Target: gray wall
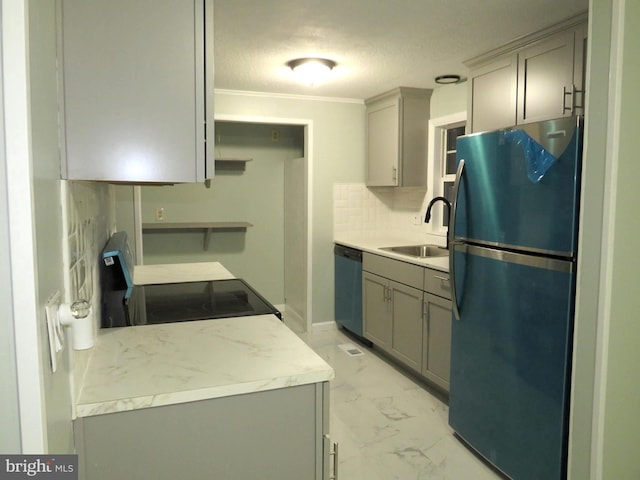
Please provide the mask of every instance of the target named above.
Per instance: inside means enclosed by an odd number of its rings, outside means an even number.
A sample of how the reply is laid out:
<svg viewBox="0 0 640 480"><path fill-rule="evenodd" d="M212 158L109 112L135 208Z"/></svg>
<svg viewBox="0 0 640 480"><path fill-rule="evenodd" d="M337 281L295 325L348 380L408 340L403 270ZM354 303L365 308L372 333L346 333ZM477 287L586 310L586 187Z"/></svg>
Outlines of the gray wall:
<svg viewBox="0 0 640 480"><path fill-rule="evenodd" d="M203 232L195 230L190 232L149 232L143 234L143 255L145 264L219 261L235 275L245 279L274 304L284 304L284 175L286 162L304 155L304 127L279 125L230 122L216 122L216 154L218 158L251 158L244 170L233 168L218 168L209 188L201 184L186 184L156 187L148 186L142 187L142 218L144 223L155 222L156 208L164 208L165 222L247 221L253 225L245 231L220 231L211 233L209 250L203 250ZM272 141L272 131L278 131L278 141Z"/></svg>
<svg viewBox="0 0 640 480"><path fill-rule="evenodd" d="M266 95L218 91L215 98L216 118L253 119L270 119L272 123L294 123L305 121L311 123L309 154L313 162L310 173L313 196L311 217L312 239L312 319L314 323L333 321L333 253L332 188L334 182L362 182L364 178L364 105L360 102L322 101L297 97L277 97Z"/></svg>
<svg viewBox="0 0 640 480"><path fill-rule="evenodd" d="M640 43L640 1L628 0L624 2L613 2L612 70L609 103L610 111L608 144L609 168L606 181L604 243L603 256L605 263L602 287L604 303L601 307L600 350L603 368L597 380L603 389L598 406L601 410L602 429L597 435L602 441L602 479L640 479L640 457L637 452L640 441L640 416L638 410L640 395L640 384L637 380L640 361L640 297L638 293L638 273L640 269L640 258L637 253L640 224L638 220L640 164L638 160L638 110L640 106L640 58L637 47Z"/></svg>
<svg viewBox="0 0 640 480"><path fill-rule="evenodd" d="M63 355L64 360L54 375L51 370L48 354L49 348L44 307L50 295L56 291L64 292L62 252L62 222L60 184L60 166L58 150L56 55L55 2L43 2L31 1L29 5L29 30L31 117L31 136L33 171L32 175L37 271L37 322L39 329L43 389L45 397L47 444L48 451L54 453L70 453L74 450L71 423L70 367L67 355Z"/></svg>
<svg viewBox="0 0 640 480"><path fill-rule="evenodd" d="M282 123L309 122L309 153L312 163L309 175L312 192L311 230L312 266L312 318L314 323L333 321L333 183L364 183L365 141L365 127L364 104L360 101L336 101L328 99L261 95L219 90L216 94L216 114L218 118L231 118L249 121L253 119L283 119ZM282 270L281 257L277 259L278 268L257 274L256 269L271 269L273 265L248 266L246 258L222 251L208 254L201 252L202 234L176 235L165 234L145 235L144 255L146 263L168 263L180 261L220 260L240 277L249 269L253 269L260 291L265 284L264 292L275 303L280 303L281 294L276 292L275 288L281 289L282 280L279 273L268 282L266 277ZM239 198L234 192L224 190L228 177L222 176L215 180L210 192L201 186L143 187L143 221L152 221L156 207L164 207L167 222L180 220L208 220L210 213L201 211L203 206L228 205L230 197L239 202L234 208L259 208L260 196ZM435 89L432 99L431 116L442 116L466 110L466 83ZM279 257L282 246L273 244L270 251ZM247 165L248 172L255 168L255 161ZM249 230L245 242L254 234ZM234 240L241 245L241 236ZM225 245L221 234L221 248ZM211 242L217 242L214 235Z"/></svg>
<svg viewBox="0 0 640 480"><path fill-rule="evenodd" d="M468 85L466 81L458 84L442 86L435 88L431 98L430 107L430 118L436 118L467 111L467 96Z"/></svg>
<svg viewBox="0 0 640 480"><path fill-rule="evenodd" d="M5 288L0 289L0 363L2 371L0 378L0 412L2 412L2 426L0 430L0 453L20 452L20 441L18 397L13 318L13 311L11 281L11 272L9 264L6 258L0 264L0 282ZM8 207L6 194L7 190L6 165L5 151L3 81L4 73L2 65L2 41L0 37L0 192L4 192L0 197L0 251L9 252L10 245L9 238L9 226ZM2 7L0 3L0 25L2 20Z"/></svg>

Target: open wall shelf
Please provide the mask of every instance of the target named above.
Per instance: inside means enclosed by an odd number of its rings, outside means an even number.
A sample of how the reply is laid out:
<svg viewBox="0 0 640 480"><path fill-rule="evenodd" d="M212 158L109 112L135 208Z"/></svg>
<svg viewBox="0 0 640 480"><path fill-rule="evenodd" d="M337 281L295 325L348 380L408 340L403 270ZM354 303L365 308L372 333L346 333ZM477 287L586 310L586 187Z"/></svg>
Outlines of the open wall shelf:
<svg viewBox="0 0 640 480"><path fill-rule="evenodd" d="M225 157L215 158L215 170L239 170L244 171L246 168L246 163L252 161L252 158L241 158Z"/></svg>
<svg viewBox="0 0 640 480"><path fill-rule="evenodd" d="M142 223L142 232L170 232L194 230L203 230L205 235L203 245L203 250L208 250L210 241L211 233L217 231L246 231L247 228L254 225L248 222L240 222L224 221L222 222L164 222Z"/></svg>

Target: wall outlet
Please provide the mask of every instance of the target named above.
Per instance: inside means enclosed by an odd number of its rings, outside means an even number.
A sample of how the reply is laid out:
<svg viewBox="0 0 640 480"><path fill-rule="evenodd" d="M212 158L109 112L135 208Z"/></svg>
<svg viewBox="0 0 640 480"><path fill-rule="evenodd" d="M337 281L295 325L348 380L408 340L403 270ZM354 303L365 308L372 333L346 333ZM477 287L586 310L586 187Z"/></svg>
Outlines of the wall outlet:
<svg viewBox="0 0 640 480"><path fill-rule="evenodd" d="M422 225L423 221L423 218L421 214L418 214L413 216L413 225Z"/></svg>
<svg viewBox="0 0 640 480"><path fill-rule="evenodd" d="M164 212L164 208L160 207L161 208L156 208L155 214L156 220L157 221L162 221L165 219Z"/></svg>
<svg viewBox="0 0 640 480"><path fill-rule="evenodd" d="M277 142L279 139L279 131L277 130L272 130L271 135L271 139L273 142Z"/></svg>

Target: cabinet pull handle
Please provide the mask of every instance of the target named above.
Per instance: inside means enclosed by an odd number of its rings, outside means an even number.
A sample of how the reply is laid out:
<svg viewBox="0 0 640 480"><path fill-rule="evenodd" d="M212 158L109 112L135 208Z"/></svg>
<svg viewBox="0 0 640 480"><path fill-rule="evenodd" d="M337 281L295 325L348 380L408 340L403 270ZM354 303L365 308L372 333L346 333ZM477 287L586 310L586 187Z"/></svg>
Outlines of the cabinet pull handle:
<svg viewBox="0 0 640 480"><path fill-rule="evenodd" d="M574 91L568 91L567 87L563 85L563 114L568 111L572 112L572 107L567 107L567 96L572 96L573 92ZM573 102L573 99L571 99L571 102Z"/></svg>
<svg viewBox="0 0 640 480"><path fill-rule="evenodd" d="M392 168L392 178L393 182L397 182L397 168L398 167L394 166Z"/></svg>
<svg viewBox="0 0 640 480"><path fill-rule="evenodd" d="M386 286L384 288L383 300L386 302L391 302L392 298L392 292L390 287Z"/></svg>
<svg viewBox="0 0 640 480"><path fill-rule="evenodd" d="M333 451L328 455L333 458L333 470L332 474L329 475L328 480L338 480L338 454L339 452L338 447L338 443L334 441L333 446Z"/></svg>
<svg viewBox="0 0 640 480"><path fill-rule="evenodd" d="M573 112L575 113L576 108L577 109L583 109L585 108L584 101L584 95L586 91L587 90L578 90L574 84L573 89ZM582 103L580 104L577 103L577 95L578 93L582 94Z"/></svg>
<svg viewBox="0 0 640 480"><path fill-rule="evenodd" d="M441 276L435 275L434 274L434 278L438 279L442 281L448 281L449 279L449 278Z"/></svg>
<svg viewBox="0 0 640 480"><path fill-rule="evenodd" d="M572 114L576 113L576 109L584 109L584 96L585 90L578 90L575 85L571 85L570 89L566 86L563 87L563 113L568 111ZM582 104L577 104L577 93L583 94L583 100ZM569 95L571 98L570 106L567 106L567 102L566 99Z"/></svg>

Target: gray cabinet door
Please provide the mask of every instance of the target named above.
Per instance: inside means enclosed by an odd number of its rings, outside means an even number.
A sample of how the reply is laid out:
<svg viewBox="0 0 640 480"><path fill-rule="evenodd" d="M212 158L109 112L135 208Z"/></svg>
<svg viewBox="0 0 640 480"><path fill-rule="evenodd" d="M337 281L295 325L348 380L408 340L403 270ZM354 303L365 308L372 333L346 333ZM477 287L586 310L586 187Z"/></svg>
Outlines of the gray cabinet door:
<svg viewBox="0 0 640 480"><path fill-rule="evenodd" d="M518 61L517 54L512 54L499 59L474 71L471 76L470 85L471 132L477 132L488 131L509 126L516 124L517 72L517 65Z"/></svg>
<svg viewBox="0 0 640 480"><path fill-rule="evenodd" d="M325 418L328 414L328 406L323 384L306 385L210 400L128 411L78 419L74 421L74 431L79 458L80 480L95 480L131 479L142 480L208 479L243 480L291 480L310 479L321 480L326 474L323 470L323 437L327 434Z"/></svg>
<svg viewBox="0 0 640 480"><path fill-rule="evenodd" d="M534 122L573 115L571 110L572 94L574 82L574 42L575 30L558 33L543 41L527 48L519 53L518 64L518 124Z"/></svg>
<svg viewBox="0 0 640 480"><path fill-rule="evenodd" d="M367 169L366 184L372 186L398 186L398 161L400 153L399 125L400 119L400 97L387 99L367 110Z"/></svg>
<svg viewBox="0 0 640 480"><path fill-rule="evenodd" d="M427 293L424 293L424 309L423 344L424 348L422 366L422 374L436 384L448 391L449 389L451 341L452 304L450 300Z"/></svg>
<svg viewBox="0 0 640 480"><path fill-rule="evenodd" d="M59 5L59 43L62 60L61 78L63 157L62 177L68 179L169 183L202 181L214 171L205 172L205 116L213 117L213 98L205 92L212 93L213 71L212 40L213 0L62 0ZM205 40L205 29L211 30Z"/></svg>
<svg viewBox="0 0 640 480"><path fill-rule="evenodd" d="M405 364L420 373L422 358L422 303L423 291L396 282L390 281L390 287L391 294L392 328L391 352Z"/></svg>
<svg viewBox="0 0 640 480"><path fill-rule="evenodd" d="M392 331L391 326L391 319L389 307L389 291L388 287L389 283L387 279L365 271L363 274L363 325L364 337L371 341L382 348L386 349L390 349Z"/></svg>
<svg viewBox="0 0 640 480"><path fill-rule="evenodd" d="M428 123L430 107L431 90L414 88L401 87L366 100L367 150L366 182L368 186L426 186L426 181Z"/></svg>

